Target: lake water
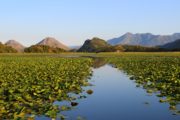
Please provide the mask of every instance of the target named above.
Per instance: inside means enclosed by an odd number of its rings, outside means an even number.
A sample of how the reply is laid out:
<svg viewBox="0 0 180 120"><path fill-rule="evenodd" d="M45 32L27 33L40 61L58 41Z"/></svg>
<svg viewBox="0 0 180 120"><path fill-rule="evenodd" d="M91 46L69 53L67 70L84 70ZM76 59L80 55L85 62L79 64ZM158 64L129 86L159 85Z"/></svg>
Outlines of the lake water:
<svg viewBox="0 0 180 120"><path fill-rule="evenodd" d="M85 87L84 90L91 89L95 92L91 95L87 95L87 98L83 99L76 100L79 104L71 110L62 112L63 115L67 116L67 120L74 120L78 119L89 120L180 120L180 115L173 115L173 112L169 110L169 104L167 103L159 103L159 98L154 94L151 95L151 96L147 94L145 90L141 88L137 88L135 82L130 80L128 76L122 71L116 69L109 65L104 65L104 66L94 69L93 70L93 76L92 76L90 81L93 85L94 86ZM55 104L59 105L66 104L70 104L67 102L55 102ZM47 119L48 120L50 118L42 117L36 117L37 120Z"/></svg>

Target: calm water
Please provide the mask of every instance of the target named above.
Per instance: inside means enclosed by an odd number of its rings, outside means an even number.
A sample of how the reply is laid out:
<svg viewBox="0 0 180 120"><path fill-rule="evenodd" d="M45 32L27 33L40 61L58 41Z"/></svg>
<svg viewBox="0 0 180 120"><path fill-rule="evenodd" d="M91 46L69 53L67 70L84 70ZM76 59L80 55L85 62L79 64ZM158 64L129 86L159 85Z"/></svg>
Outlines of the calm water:
<svg viewBox="0 0 180 120"><path fill-rule="evenodd" d="M61 113L67 116L67 120L85 119L86 120L180 120L180 115L173 115L173 112L169 110L169 106L168 103L159 103L159 98L154 95L149 96L144 89L140 88L137 88L135 83L129 79L127 75L121 71L117 70L118 69L111 67L110 65L106 65L99 68L93 69L93 75L90 81L94 86L87 87L84 89L91 89L95 92L91 95L88 95L86 99L75 100L80 104L72 109L74 110L66 111L65 111ZM55 104L61 105L64 104L70 104L67 102L56 102ZM47 120L50 118L40 117L35 118L38 120L47 119Z"/></svg>

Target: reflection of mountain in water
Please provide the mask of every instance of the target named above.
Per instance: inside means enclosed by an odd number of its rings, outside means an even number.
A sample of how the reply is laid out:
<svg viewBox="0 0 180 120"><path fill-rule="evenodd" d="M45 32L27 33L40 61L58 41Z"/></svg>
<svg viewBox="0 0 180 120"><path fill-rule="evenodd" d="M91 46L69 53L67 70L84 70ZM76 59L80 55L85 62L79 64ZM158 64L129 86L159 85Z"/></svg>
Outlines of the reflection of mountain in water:
<svg viewBox="0 0 180 120"><path fill-rule="evenodd" d="M92 58L94 59L93 68L96 68L94 69L99 68L107 64L106 60L103 58Z"/></svg>

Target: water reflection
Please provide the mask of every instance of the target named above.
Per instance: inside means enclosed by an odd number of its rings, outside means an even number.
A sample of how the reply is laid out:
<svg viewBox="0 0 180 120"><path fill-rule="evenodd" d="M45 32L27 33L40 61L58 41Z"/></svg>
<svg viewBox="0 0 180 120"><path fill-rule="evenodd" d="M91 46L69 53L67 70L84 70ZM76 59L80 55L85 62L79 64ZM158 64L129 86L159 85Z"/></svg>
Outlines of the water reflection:
<svg viewBox="0 0 180 120"><path fill-rule="evenodd" d="M101 67L107 64L107 61L103 58L93 58L93 68L95 68L96 69Z"/></svg>

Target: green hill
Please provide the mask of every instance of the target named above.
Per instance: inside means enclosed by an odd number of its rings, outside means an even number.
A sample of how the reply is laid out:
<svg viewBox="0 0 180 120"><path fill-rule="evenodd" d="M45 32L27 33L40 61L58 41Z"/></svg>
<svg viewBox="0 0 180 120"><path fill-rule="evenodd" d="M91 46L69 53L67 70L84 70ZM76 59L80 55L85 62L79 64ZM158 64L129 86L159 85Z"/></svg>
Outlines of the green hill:
<svg viewBox="0 0 180 120"><path fill-rule="evenodd" d="M104 51L104 49L108 48L110 45L104 40L96 37L91 40L86 40L82 47L77 51L79 52L99 52Z"/></svg>

